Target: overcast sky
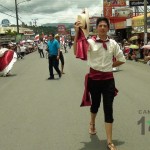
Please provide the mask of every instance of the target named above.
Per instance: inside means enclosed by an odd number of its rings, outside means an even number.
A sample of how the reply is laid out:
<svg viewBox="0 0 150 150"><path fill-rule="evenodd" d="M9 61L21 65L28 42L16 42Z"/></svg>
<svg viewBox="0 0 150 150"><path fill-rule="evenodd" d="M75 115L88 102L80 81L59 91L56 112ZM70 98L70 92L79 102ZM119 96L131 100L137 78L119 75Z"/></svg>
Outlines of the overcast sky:
<svg viewBox="0 0 150 150"><path fill-rule="evenodd" d="M18 6L18 14L21 21L19 21L19 23L24 22L29 25L29 22L33 22L36 18L37 20L38 18L37 23L38 26L42 24L49 23L74 23L76 19L76 16L81 12L83 8L88 8L89 12L89 15L92 16L96 14L100 15L102 12L103 4L102 0L33 0L25 2L27 1L25 0L17 0ZM0 0L0 24L3 19L7 19L9 20L11 24L16 24L15 5L15 0Z"/></svg>

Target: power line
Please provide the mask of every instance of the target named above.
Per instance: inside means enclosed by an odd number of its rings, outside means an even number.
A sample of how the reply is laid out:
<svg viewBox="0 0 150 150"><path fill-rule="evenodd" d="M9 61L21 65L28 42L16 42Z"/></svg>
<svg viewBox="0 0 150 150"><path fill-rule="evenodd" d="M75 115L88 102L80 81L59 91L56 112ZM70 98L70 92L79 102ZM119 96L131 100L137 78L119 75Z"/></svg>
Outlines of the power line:
<svg viewBox="0 0 150 150"><path fill-rule="evenodd" d="M14 11L8 8L1 4L0 5L0 6L14 13ZM16 18L16 17L4 12L0 11L0 13L7 15L11 17Z"/></svg>
<svg viewBox="0 0 150 150"><path fill-rule="evenodd" d="M1 11L0 12L1 13L7 15L11 17L16 18L16 17L9 14L5 13ZM23 21L19 18L18 20L22 22L23 24Z"/></svg>
<svg viewBox="0 0 150 150"><path fill-rule="evenodd" d="M0 5L0 6L8 10L13 12L13 10L11 10L1 4Z"/></svg>
<svg viewBox="0 0 150 150"><path fill-rule="evenodd" d="M16 18L16 16L13 16L7 13L0 11L0 13L7 15L11 17ZM1 4L0 5L0 6L8 10L13 12L14 14L14 11L10 9L9 9ZM23 23L23 21L22 21L20 15L18 19L18 20L22 22Z"/></svg>
<svg viewBox="0 0 150 150"><path fill-rule="evenodd" d="M0 13L7 15L11 17L16 18L16 17L9 14L2 12L1 10Z"/></svg>
<svg viewBox="0 0 150 150"><path fill-rule="evenodd" d="M0 6L8 10L13 12L14 14L15 12L13 10L9 9L3 5L1 3ZM21 18L20 15L19 17ZM24 9L24 11L25 11L25 10ZM5 14L5 13L4 12L4 14Z"/></svg>

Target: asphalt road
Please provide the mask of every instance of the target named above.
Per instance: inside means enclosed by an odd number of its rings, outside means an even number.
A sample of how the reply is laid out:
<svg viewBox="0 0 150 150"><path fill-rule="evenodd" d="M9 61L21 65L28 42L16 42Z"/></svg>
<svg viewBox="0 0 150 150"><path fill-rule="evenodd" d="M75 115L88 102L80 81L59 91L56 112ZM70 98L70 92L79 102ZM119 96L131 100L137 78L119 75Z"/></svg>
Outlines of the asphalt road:
<svg viewBox="0 0 150 150"><path fill-rule="evenodd" d="M97 135L91 137L88 133L90 112L89 114L89 107L80 108L80 106L84 85L84 75L88 72L88 68L85 62L75 58L71 49L69 52L64 54L65 60L65 65L64 74L60 80L55 72L55 80L46 80L49 76L48 67L48 60L44 58L40 58L38 52L35 52L26 56L24 60L18 60L15 64L12 72L15 76L7 77L0 77L0 150L106 150L106 136L104 126L103 109L101 107L97 116L96 129L97 127ZM127 61L124 65L120 67L120 71L114 73L116 81L116 86L119 90L119 95L115 98L114 105L114 116L113 139L119 150L148 150L150 146L149 142L150 136L150 110L150 66L140 63L131 61Z"/></svg>

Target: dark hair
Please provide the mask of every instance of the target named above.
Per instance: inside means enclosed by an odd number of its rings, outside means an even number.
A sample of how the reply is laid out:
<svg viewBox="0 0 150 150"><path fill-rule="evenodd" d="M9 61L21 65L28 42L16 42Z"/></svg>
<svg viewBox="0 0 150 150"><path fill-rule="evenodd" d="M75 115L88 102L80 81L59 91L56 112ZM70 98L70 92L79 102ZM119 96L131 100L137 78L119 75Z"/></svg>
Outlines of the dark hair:
<svg viewBox="0 0 150 150"><path fill-rule="evenodd" d="M96 22L96 28L100 22L103 21L107 23L109 29L110 23L109 25L109 20L107 18L103 17L99 17Z"/></svg>
<svg viewBox="0 0 150 150"><path fill-rule="evenodd" d="M54 33L50 33L49 35L52 35L54 38Z"/></svg>

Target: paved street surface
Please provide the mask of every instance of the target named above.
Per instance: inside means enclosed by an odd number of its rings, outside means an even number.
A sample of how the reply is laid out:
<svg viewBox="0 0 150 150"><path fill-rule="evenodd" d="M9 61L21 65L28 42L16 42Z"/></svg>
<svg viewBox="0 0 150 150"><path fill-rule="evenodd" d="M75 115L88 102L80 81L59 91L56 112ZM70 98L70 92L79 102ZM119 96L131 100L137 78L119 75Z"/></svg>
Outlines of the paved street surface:
<svg viewBox="0 0 150 150"><path fill-rule="evenodd" d="M51 81L46 79L50 76L49 75L47 59L40 58L38 52L35 52L26 56L24 60L18 60L14 66L12 73L15 75L11 77L0 77L0 150L106 150L106 137L104 127L102 106L97 117L96 127L98 132L96 136L90 136L88 133L90 112L89 114L89 107L82 108L80 107L84 84L84 76L88 70L86 63L80 60L75 59L71 49L69 52L64 54L65 60L65 65L64 74L61 79L57 79L59 75L55 74L56 79ZM150 124L147 123L150 121L150 66L140 63L131 61L127 61L125 65L121 66L119 72L114 73L116 80L116 86L119 90L119 95L115 98L114 105L114 130L113 139L119 150L148 150L150 146L149 142L150 136Z"/></svg>

